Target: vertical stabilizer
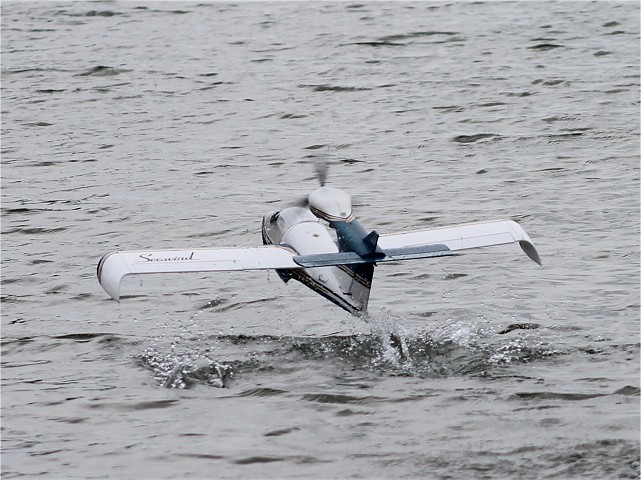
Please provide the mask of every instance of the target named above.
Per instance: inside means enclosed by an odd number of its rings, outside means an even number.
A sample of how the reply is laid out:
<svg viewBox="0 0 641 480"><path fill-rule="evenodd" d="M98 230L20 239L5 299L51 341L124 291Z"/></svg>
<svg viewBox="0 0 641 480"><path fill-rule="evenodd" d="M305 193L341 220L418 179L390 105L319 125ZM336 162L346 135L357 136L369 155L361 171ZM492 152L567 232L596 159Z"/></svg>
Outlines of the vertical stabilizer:
<svg viewBox="0 0 641 480"><path fill-rule="evenodd" d="M368 234L363 240L363 241L366 246L368 250L367 254L373 254L376 252L379 235L378 234L374 229L373 231Z"/></svg>

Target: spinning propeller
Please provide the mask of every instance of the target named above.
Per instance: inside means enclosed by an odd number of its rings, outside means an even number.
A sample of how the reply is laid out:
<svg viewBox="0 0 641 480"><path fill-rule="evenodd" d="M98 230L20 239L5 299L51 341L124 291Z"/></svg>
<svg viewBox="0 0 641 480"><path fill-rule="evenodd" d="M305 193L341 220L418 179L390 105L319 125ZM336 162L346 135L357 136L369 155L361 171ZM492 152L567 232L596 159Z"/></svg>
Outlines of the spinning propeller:
<svg viewBox="0 0 641 480"><path fill-rule="evenodd" d="M321 187L325 186L329 171L329 162L326 156L315 156L311 158L313 158L314 166L314 170L320 183Z"/></svg>
<svg viewBox="0 0 641 480"><path fill-rule="evenodd" d="M326 186L329 170L329 159L325 156L311 156L314 166L314 171L319 182L320 187L311 192L307 197L300 200L294 206L304 207L308 207L313 214L318 217L329 222L338 221L350 221L353 219L352 210L352 203L351 196L345 192L334 187Z"/></svg>

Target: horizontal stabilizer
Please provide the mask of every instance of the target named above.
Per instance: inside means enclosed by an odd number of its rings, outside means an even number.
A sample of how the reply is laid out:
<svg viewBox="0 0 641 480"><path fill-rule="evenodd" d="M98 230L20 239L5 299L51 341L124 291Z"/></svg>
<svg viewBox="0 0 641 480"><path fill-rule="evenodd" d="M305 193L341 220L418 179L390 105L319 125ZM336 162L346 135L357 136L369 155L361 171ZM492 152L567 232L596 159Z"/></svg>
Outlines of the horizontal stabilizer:
<svg viewBox="0 0 641 480"><path fill-rule="evenodd" d="M437 243L445 245L452 251L518 242L522 249L532 260L541 265L541 260L535 246L526 232L518 223L510 220L493 221L473 223L447 227L386 235L380 235L378 243L379 247L386 251L396 248L403 248Z"/></svg>
<svg viewBox="0 0 641 480"><path fill-rule="evenodd" d="M133 274L171 273L279 269L300 268L293 260L296 253L286 247L271 245L256 247L212 249L177 250L141 251L130 251L109 253L100 260L97 273L100 284L111 297L118 300L121 280L124 276Z"/></svg>
<svg viewBox="0 0 641 480"><path fill-rule="evenodd" d="M385 258L381 261L397 261L404 260L428 258L448 255L452 254L451 250L445 245L441 244L435 244L431 245L423 245L408 247L395 248L385 249Z"/></svg>
<svg viewBox="0 0 641 480"><path fill-rule="evenodd" d="M298 256L292 258L299 266L306 268L329 266L384 262L425 258L442 256L451 254L451 250L444 245L434 244L436 245L423 245L404 248L394 248L366 256L361 256L354 252L344 252Z"/></svg>

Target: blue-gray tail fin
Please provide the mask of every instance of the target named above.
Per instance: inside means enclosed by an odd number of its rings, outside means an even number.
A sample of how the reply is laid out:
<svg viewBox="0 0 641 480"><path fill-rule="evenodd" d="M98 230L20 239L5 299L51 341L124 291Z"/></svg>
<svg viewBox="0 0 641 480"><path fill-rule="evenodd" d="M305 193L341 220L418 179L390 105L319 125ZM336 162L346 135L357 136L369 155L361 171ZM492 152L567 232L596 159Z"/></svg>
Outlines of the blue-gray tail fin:
<svg viewBox="0 0 641 480"><path fill-rule="evenodd" d="M363 241L366 246L368 250L367 254L372 254L376 252L379 235L375 230L372 230L368 235L364 237Z"/></svg>

